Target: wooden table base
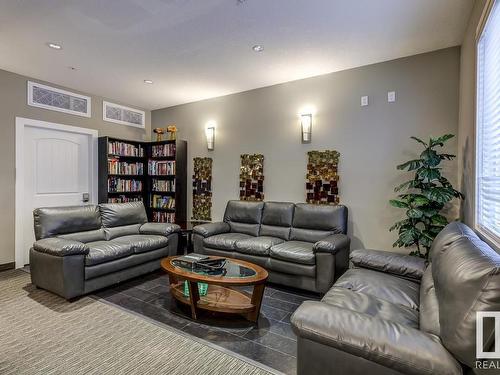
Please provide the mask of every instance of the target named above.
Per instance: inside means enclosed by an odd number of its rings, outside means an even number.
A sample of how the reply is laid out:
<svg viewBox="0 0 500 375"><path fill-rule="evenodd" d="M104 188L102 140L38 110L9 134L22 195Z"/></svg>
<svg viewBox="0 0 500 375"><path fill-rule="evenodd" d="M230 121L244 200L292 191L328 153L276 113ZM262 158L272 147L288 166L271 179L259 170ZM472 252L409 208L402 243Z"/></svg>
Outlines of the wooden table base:
<svg viewBox="0 0 500 375"><path fill-rule="evenodd" d="M263 296L264 294L265 284L261 283L263 284L258 284L254 285L251 299L251 303L254 307L253 311L249 312L247 316L247 319L253 322L257 322L260 312L261 305Z"/></svg>
<svg viewBox="0 0 500 375"><path fill-rule="evenodd" d="M249 262L237 259L227 259L232 263L236 263L236 266L245 267L250 276L244 276L241 272L232 274L211 275L193 272L192 270L174 266L172 262L178 256L165 257L161 262L161 266L169 275L170 290L173 297L180 302L190 306L192 318L197 319L201 310L243 315L247 319L253 322L257 322L259 315L268 273L264 268ZM208 286L206 295L200 297L198 283L206 283ZM253 286L253 293L248 293L238 289L245 286ZM189 296L184 295L185 280L188 284ZM222 257L211 256L210 259L219 259Z"/></svg>
<svg viewBox="0 0 500 375"><path fill-rule="evenodd" d="M175 299L182 303L190 306L191 310L191 315L193 319L198 319L199 314L199 310L204 310L227 313L240 314L250 321L257 322L259 315L265 287L264 283L254 285L253 293L251 294L228 287L209 284L206 296L199 296L198 282L188 281L189 296L184 296L184 280L178 280L170 274L170 290Z"/></svg>

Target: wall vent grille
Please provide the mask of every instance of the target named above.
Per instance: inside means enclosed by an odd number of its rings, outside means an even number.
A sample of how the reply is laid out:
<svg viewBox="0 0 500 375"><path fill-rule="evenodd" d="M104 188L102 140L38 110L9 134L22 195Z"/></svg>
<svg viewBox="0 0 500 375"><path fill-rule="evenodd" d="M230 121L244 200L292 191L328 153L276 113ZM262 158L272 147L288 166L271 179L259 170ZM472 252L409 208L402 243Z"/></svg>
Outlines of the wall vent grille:
<svg viewBox="0 0 500 375"><path fill-rule="evenodd" d="M120 124L125 125L143 128L145 127L145 112L140 110L104 101L103 104L103 120Z"/></svg>
<svg viewBox="0 0 500 375"><path fill-rule="evenodd" d="M91 98L87 96L82 95L56 88L30 81L28 81L28 105L45 109L62 112L75 115L87 117L91 117Z"/></svg>

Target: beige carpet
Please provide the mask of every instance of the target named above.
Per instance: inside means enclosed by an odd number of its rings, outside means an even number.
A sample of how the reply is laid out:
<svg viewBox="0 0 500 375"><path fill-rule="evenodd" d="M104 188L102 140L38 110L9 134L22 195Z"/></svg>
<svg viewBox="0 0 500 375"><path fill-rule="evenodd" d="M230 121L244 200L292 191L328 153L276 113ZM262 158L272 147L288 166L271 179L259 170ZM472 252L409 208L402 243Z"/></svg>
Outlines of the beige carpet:
<svg viewBox="0 0 500 375"><path fill-rule="evenodd" d="M194 340L177 332L157 325L114 307L88 297L70 303L50 293L35 289L30 283L29 275L21 271L0 272L0 374L235 374L262 375L268 372L241 359Z"/></svg>

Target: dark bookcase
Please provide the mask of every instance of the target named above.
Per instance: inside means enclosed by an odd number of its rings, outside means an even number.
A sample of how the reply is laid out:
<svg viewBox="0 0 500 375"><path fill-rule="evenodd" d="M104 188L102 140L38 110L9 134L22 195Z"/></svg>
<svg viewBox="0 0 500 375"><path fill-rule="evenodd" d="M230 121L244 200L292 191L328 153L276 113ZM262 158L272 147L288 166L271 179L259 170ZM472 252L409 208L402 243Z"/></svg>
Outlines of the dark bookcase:
<svg viewBox="0 0 500 375"><path fill-rule="evenodd" d="M186 222L187 210L187 142L180 140L170 140L155 142L134 141L108 137L99 137L99 203L112 202L143 201L150 221L167 222Z"/></svg>
<svg viewBox="0 0 500 375"><path fill-rule="evenodd" d="M182 222L186 220L187 212L187 142L180 140L165 140L167 141L147 142L147 172L146 181L147 207L149 216L151 221L170 222Z"/></svg>

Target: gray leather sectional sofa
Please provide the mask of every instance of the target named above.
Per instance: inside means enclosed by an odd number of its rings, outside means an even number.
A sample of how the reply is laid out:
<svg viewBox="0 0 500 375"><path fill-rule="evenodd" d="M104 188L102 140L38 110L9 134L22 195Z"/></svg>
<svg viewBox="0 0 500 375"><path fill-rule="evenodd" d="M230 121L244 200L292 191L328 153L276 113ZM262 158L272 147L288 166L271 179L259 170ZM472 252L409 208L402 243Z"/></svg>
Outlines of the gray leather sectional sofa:
<svg viewBox="0 0 500 375"><path fill-rule="evenodd" d="M160 260L165 257L176 254L180 227L174 224L148 223L145 209L142 202L107 204L52 208L39 208L34 211L34 224L36 241L30 251L30 266L32 283L36 286L50 291L67 299L71 299L96 290L152 271L160 267Z"/></svg>
<svg viewBox="0 0 500 375"><path fill-rule="evenodd" d="M478 238L476 234L464 224L453 222L443 229L434 241L431 251L431 263L427 266L424 261L413 257L387 252L370 250L356 250L351 253L352 268L345 273L326 294L321 302L311 301L304 302L293 315L291 321L298 338L298 374L437 374L446 375L467 373L476 365L476 311L500 311L500 255ZM493 319L485 319L483 333L485 351L493 351L495 333ZM487 370L483 373L497 373L499 370Z"/></svg>
<svg viewBox="0 0 500 375"><path fill-rule="evenodd" d="M348 261L350 240L347 236L347 208L343 206L326 206L280 202L265 202L229 201L225 211L223 222L212 223L196 226L193 231L194 250L198 253L216 255L246 260L264 267L269 273L268 281L320 293L328 291L335 279L348 268Z"/></svg>

